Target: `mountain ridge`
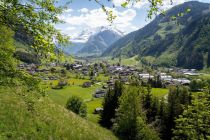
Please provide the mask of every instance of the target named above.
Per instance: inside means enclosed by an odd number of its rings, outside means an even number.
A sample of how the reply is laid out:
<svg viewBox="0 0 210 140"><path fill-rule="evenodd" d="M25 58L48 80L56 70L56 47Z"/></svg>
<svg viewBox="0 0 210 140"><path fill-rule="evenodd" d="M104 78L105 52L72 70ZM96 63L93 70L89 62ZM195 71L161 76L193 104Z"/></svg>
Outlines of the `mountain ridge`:
<svg viewBox="0 0 210 140"><path fill-rule="evenodd" d="M141 60L147 63L165 66L178 66L186 68L192 68L203 69L204 65L195 66L199 63L199 64L202 62L198 62L191 66L187 65L189 58L184 58L184 62L178 61L181 56L180 55L183 50L186 46L185 44L190 38L190 34L184 34L186 31L191 29L187 27L197 20L201 20L210 17L210 4L193 1L190 2L186 2L180 5L175 6L166 12L166 16L158 15L154 20L144 27L123 37L110 46L101 56L106 56L119 57L120 55L128 57L132 57L138 54ZM200 53L207 53L206 49L201 51L195 49L191 49L190 52L192 51L196 52L196 55L200 56ZM175 21L171 19L173 16L178 14L182 14L182 16L178 17ZM204 48L208 48L209 43L205 35L202 40L206 40L207 47L205 45ZM203 23L206 29L210 28L208 24ZM195 28L192 32L196 32L199 26ZM192 10L188 13L186 13L187 8ZM198 44L201 48L202 48L202 44ZM197 36L198 40L201 37ZM188 54L186 53L181 55ZM202 25L202 23L199 24Z"/></svg>
<svg viewBox="0 0 210 140"><path fill-rule="evenodd" d="M102 27L98 27L84 30L76 37L71 39L71 45L66 47L63 47L64 52L68 54L72 54L77 56L81 56L81 55L85 56L90 55L101 54L106 49L114 42L120 38L124 35L124 33L117 29L111 26L100 26Z"/></svg>

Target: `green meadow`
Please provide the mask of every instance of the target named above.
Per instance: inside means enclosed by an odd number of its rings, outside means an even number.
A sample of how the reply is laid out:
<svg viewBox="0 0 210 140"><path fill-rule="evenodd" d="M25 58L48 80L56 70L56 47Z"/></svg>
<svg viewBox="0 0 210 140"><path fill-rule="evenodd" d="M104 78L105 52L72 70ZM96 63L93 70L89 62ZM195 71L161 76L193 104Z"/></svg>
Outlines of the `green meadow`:
<svg viewBox="0 0 210 140"><path fill-rule="evenodd" d="M168 94L169 90L168 89L158 88L152 88L152 92L151 90L152 95L154 95L156 97L161 98Z"/></svg>
<svg viewBox="0 0 210 140"><path fill-rule="evenodd" d="M100 99L93 98L93 94L94 94L96 90L101 89L102 85L101 83L97 83L92 86L88 88L83 88L82 85L85 81L86 82L90 80L76 79L73 79L69 80L70 85L65 87L62 89L54 89L48 88L47 91L49 97L56 103L60 105L65 106L68 99L72 96L77 96L83 99L86 104L87 104L88 110L87 119L92 121L93 122L97 123L99 118L99 115L93 113L96 107L101 107L102 105L102 101L101 97ZM56 81L52 82L55 84L58 82ZM74 82L74 86L73 84Z"/></svg>

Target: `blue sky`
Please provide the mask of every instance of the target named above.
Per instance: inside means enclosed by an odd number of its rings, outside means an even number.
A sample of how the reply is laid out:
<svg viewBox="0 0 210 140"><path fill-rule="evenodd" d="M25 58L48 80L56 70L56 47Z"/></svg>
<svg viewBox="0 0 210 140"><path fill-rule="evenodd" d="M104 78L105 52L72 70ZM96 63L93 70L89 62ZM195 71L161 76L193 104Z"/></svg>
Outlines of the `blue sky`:
<svg viewBox="0 0 210 140"><path fill-rule="evenodd" d="M93 0L89 1L90 0L72 0L72 2L68 5L68 9L61 15L59 17L66 22L63 24L56 25L56 28L60 29L63 33L69 35L73 37L77 36L81 31L86 29L99 27L102 26L108 26L111 24L105 19L107 18L106 14L102 11L101 7ZM114 27L122 31L126 34L141 28L150 22L151 20L147 19L148 1L149 0L142 0L134 5L135 6L130 5L126 8L121 8L121 3L125 2L127 0L112 0L112 3L107 1L108 0L101 0L102 3L106 6L108 10L112 8L113 12L117 17L112 25ZM172 6L170 0L163 0L164 2L164 6L160 8L165 9L167 9L166 10L176 5L191 0L173 0L174 2ZM210 0L198 0L198 1L210 3ZM60 2L61 4L66 2L65 0L61 0ZM115 8L112 7L113 3L115 6Z"/></svg>

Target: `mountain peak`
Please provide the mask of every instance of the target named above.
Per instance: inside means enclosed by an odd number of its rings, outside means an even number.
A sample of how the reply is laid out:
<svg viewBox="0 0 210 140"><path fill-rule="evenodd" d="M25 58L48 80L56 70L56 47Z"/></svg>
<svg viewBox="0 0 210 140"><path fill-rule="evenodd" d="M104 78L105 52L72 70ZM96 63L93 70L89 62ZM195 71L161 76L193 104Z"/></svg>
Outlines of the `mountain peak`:
<svg viewBox="0 0 210 140"><path fill-rule="evenodd" d="M101 27L91 28L85 29L76 37L71 40L73 42L77 42L84 43L88 41L90 37L98 34L105 31L110 31L116 34L117 34L117 35L122 37L124 34L123 32L119 30L112 26L99 26Z"/></svg>

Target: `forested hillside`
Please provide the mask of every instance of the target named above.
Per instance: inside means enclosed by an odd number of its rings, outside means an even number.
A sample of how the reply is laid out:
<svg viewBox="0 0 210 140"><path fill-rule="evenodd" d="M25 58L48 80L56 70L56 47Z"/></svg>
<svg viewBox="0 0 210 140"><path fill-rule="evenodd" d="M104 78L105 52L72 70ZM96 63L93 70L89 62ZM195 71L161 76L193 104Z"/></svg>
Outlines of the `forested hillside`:
<svg viewBox="0 0 210 140"><path fill-rule="evenodd" d="M166 12L165 16L160 15L157 17L150 23L143 28L124 37L115 43L108 49L104 52L103 56L108 56L119 57L120 55L124 56L131 57L138 54L143 63L151 64L155 64L163 66L177 66L187 68L192 68L201 69L207 66L207 60L209 63L208 50L210 43L208 38L210 33L210 27L209 23L210 15L209 4L192 1L174 7Z"/></svg>

